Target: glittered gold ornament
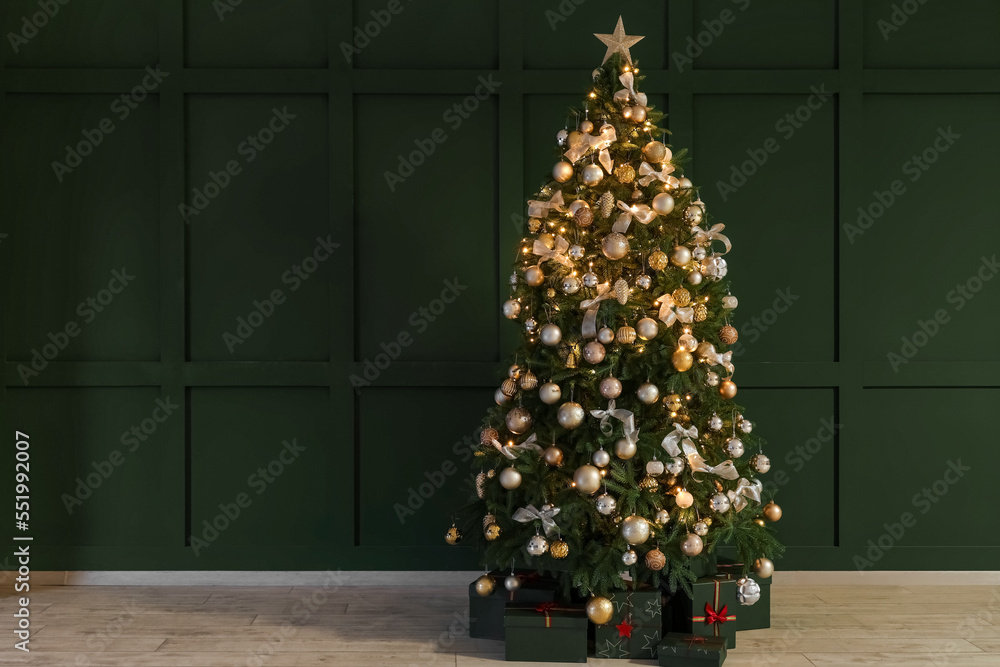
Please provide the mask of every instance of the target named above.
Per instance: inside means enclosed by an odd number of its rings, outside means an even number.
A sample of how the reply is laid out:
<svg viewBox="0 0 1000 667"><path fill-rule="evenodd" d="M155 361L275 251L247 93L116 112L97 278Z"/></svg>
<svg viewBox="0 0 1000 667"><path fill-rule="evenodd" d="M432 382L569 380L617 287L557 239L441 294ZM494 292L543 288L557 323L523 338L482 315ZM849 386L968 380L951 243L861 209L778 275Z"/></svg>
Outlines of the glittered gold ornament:
<svg viewBox="0 0 1000 667"><path fill-rule="evenodd" d="M730 325L725 325L720 331L720 340L727 345L731 345L737 342L738 338L738 332L736 328Z"/></svg>
<svg viewBox="0 0 1000 667"><path fill-rule="evenodd" d="M633 182L636 174L634 169L630 164L624 163L617 166L614 170L614 176L621 184L629 184Z"/></svg>
<svg viewBox="0 0 1000 667"><path fill-rule="evenodd" d="M647 161L655 163L663 162L665 159L669 159L667 156L669 151L665 145L659 141L651 141L643 147L642 151Z"/></svg>
<svg viewBox="0 0 1000 667"><path fill-rule="evenodd" d="M677 371L684 372L690 369L693 365L694 359L689 351L678 349L673 352L672 357L672 363Z"/></svg>
<svg viewBox="0 0 1000 667"><path fill-rule="evenodd" d="M628 238L624 235L618 232L612 232L602 239L602 252L608 259L617 260L626 256L630 250L630 246Z"/></svg>
<svg viewBox="0 0 1000 667"><path fill-rule="evenodd" d="M493 440L497 440L499 438L499 434L497 430L491 427L487 427L482 430L480 434L480 440L481 444L486 445L490 445Z"/></svg>
<svg viewBox="0 0 1000 667"><path fill-rule="evenodd" d="M586 602L586 610L589 620L596 625L603 625L607 623L612 619L614 612L614 605L609 599L598 596L593 596Z"/></svg>
<svg viewBox="0 0 1000 667"><path fill-rule="evenodd" d="M593 220L593 211L588 207L580 207L574 214L574 219L579 226L586 227L592 224Z"/></svg>
<svg viewBox="0 0 1000 667"><path fill-rule="evenodd" d="M559 161L553 168L552 174L554 179L560 183L564 183L570 180L573 176L573 165L565 161Z"/></svg>
<svg viewBox="0 0 1000 667"><path fill-rule="evenodd" d="M772 522L778 521L782 515L782 511L781 507L772 501L765 505L762 512L766 520Z"/></svg>
<svg viewBox="0 0 1000 667"><path fill-rule="evenodd" d="M635 342L637 335L635 329L628 325L626 325L619 328L616 334L616 339L619 344L632 344Z"/></svg>
<svg viewBox="0 0 1000 667"><path fill-rule="evenodd" d="M669 260L668 256L661 250L656 250L649 256L648 263L651 269L656 271L660 271L667 267Z"/></svg>
<svg viewBox="0 0 1000 667"><path fill-rule="evenodd" d="M651 570L658 571L663 569L666 564L666 556L658 549L653 549L645 555L645 565Z"/></svg>
<svg viewBox="0 0 1000 667"><path fill-rule="evenodd" d="M553 558L558 559L566 558L569 554L569 545L565 541L557 540L550 545L550 553Z"/></svg>
<svg viewBox="0 0 1000 667"><path fill-rule="evenodd" d="M475 589L477 594L483 597L487 597L491 595L495 588L495 582L489 575L484 574L475 581Z"/></svg>
<svg viewBox="0 0 1000 667"><path fill-rule="evenodd" d="M705 304L698 303L694 307L693 315L695 321L703 321L707 318L708 314L708 310Z"/></svg>
<svg viewBox="0 0 1000 667"><path fill-rule="evenodd" d="M446 533L445 540L450 545L454 545L459 543L462 539L462 532L454 525L450 527Z"/></svg>
<svg viewBox="0 0 1000 667"><path fill-rule="evenodd" d="M542 221L537 218L530 218L528 222L528 228L529 232L533 234L538 232L542 225Z"/></svg>
<svg viewBox="0 0 1000 667"><path fill-rule="evenodd" d="M622 305L625 305L628 301L631 294L631 290L626 280L620 278L614 283L613 292L617 301Z"/></svg>
<svg viewBox="0 0 1000 667"><path fill-rule="evenodd" d="M659 483L653 476L647 475L640 481L639 488L651 492L656 492L659 487Z"/></svg>
<svg viewBox="0 0 1000 667"><path fill-rule="evenodd" d="M737 393L737 385L728 379L721 382L719 386L719 392L722 397L726 399L731 399L735 397Z"/></svg>
<svg viewBox="0 0 1000 667"><path fill-rule="evenodd" d="M526 391L535 389L537 387L538 383L537 377L529 369L521 375L519 382L521 389Z"/></svg>
<svg viewBox="0 0 1000 667"><path fill-rule="evenodd" d="M675 412L681 409L682 403L680 395L676 394L670 394L664 398L664 402L667 408L671 411Z"/></svg>
<svg viewBox="0 0 1000 667"><path fill-rule="evenodd" d="M691 294L687 289L680 287L672 292L671 296L675 304L680 307L685 307L691 304Z"/></svg>
<svg viewBox="0 0 1000 667"><path fill-rule="evenodd" d="M505 396L512 397L516 394L517 388L517 382L509 378L504 380L501 386L501 391Z"/></svg>
<svg viewBox="0 0 1000 667"><path fill-rule="evenodd" d="M499 537L501 533L501 529L499 525L495 523L490 523L484 531L484 536L487 541L491 541L495 540Z"/></svg>
<svg viewBox="0 0 1000 667"><path fill-rule="evenodd" d="M611 192L605 192L599 199L598 204L602 218L609 218L616 208L616 200L614 196Z"/></svg>

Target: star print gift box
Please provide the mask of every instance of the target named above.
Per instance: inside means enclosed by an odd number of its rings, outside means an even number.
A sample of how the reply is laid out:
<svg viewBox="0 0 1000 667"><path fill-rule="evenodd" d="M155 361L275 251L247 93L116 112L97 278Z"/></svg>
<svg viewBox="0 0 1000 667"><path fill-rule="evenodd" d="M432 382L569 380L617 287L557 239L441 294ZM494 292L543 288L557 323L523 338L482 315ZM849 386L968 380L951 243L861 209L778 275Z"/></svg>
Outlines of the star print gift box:
<svg viewBox="0 0 1000 667"><path fill-rule="evenodd" d="M504 612L505 638L505 660L512 661L553 662L587 662L587 640L588 620L583 607L569 607L552 603L544 603L532 607L508 606Z"/></svg>
<svg viewBox="0 0 1000 667"><path fill-rule="evenodd" d="M658 589L650 588L630 591L617 591L607 596L614 608L612 620L605 624L595 628L595 641L594 656L601 658L636 658L655 659L662 634L662 594Z"/></svg>
<svg viewBox="0 0 1000 667"><path fill-rule="evenodd" d="M659 665L671 667L722 667L727 655L727 648L723 638L710 638L680 633L668 633L659 647L658 652Z"/></svg>

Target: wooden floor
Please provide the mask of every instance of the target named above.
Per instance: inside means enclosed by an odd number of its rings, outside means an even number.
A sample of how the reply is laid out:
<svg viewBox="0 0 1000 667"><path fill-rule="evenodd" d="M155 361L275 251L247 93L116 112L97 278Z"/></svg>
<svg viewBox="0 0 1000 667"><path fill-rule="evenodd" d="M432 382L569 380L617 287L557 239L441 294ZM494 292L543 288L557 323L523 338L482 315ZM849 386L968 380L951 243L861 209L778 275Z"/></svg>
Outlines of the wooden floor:
<svg viewBox="0 0 1000 667"><path fill-rule="evenodd" d="M61 586L32 589L32 634L30 655L14 649L12 631L15 600L9 591L0 601L0 664L24 664L60 667L330 666L461 667L496 665L504 659L502 642L468 639L466 628L467 590L459 587L442 589L350 587L335 588L259 587L129 587ZM773 628L739 633L739 647L728 654L727 666L891 665L895 666L1000 667L1000 588L964 586L774 586ZM627 661L591 659L590 664L621 665Z"/></svg>

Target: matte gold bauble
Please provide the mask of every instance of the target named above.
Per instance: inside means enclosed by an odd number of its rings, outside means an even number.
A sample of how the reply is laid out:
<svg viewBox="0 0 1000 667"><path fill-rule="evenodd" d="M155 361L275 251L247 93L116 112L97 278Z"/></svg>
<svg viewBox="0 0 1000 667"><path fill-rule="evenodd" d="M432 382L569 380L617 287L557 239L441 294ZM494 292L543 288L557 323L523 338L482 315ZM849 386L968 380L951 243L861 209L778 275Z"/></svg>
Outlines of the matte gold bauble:
<svg viewBox="0 0 1000 667"><path fill-rule="evenodd" d="M562 464L564 456L562 450L558 447L553 445L546 448L543 453L543 457L546 463L550 466L556 467Z"/></svg>
<svg viewBox="0 0 1000 667"><path fill-rule="evenodd" d="M559 408L557 414L557 421L563 428L570 429L574 429L578 427L582 424L585 417L585 412L583 408L579 403L573 402L565 402Z"/></svg>
<svg viewBox="0 0 1000 667"><path fill-rule="evenodd" d="M737 342L738 338L738 332L736 328L730 325L725 325L720 331L720 340L727 345L731 345Z"/></svg>
<svg viewBox="0 0 1000 667"><path fill-rule="evenodd" d="M594 128L594 124L588 119L586 119L581 122L579 126L579 130L584 133L588 134L592 132Z"/></svg>
<svg viewBox="0 0 1000 667"><path fill-rule="evenodd" d="M681 409L682 403L680 395L676 394L669 394L664 400L666 407L671 411L675 412Z"/></svg>
<svg viewBox="0 0 1000 667"><path fill-rule="evenodd" d="M689 189L693 187L693 184L691 180L685 177L679 178L677 188L682 189Z"/></svg>
<svg viewBox="0 0 1000 667"><path fill-rule="evenodd" d="M699 555L705 546L701 537L695 534L688 534L681 544L680 547L683 554L691 557Z"/></svg>
<svg viewBox="0 0 1000 667"><path fill-rule="evenodd" d="M582 465L574 473L573 479L576 489L583 493L590 494L596 492L600 487L602 478L599 469L591 465Z"/></svg>
<svg viewBox="0 0 1000 667"><path fill-rule="evenodd" d="M649 256L648 263L650 268L656 271L660 271L667 267L669 260L668 256L661 250L656 250Z"/></svg>
<svg viewBox="0 0 1000 667"><path fill-rule="evenodd" d="M640 123L646 120L647 113L645 107L639 106L633 106L632 109L631 120L636 123Z"/></svg>
<svg viewBox="0 0 1000 667"><path fill-rule="evenodd" d="M601 395L605 398L611 399L616 398L621 394L622 388L621 382L616 378L608 376L601 381L599 388Z"/></svg>
<svg viewBox="0 0 1000 667"><path fill-rule="evenodd" d="M517 388L517 382L509 378L504 380L500 388L501 392L508 397L512 397L516 394Z"/></svg>
<svg viewBox="0 0 1000 667"><path fill-rule="evenodd" d="M630 459L634 457L637 451L637 445L626 438L621 438L615 442L615 452L618 457L624 460Z"/></svg>
<svg viewBox="0 0 1000 667"><path fill-rule="evenodd" d="M653 549L645 555L645 565L651 570L658 571L663 569L666 564L666 556L658 549Z"/></svg>
<svg viewBox="0 0 1000 667"><path fill-rule="evenodd" d="M666 159L668 151L667 147L659 141L651 141L644 146L642 150L645 157L649 162L658 163L663 161Z"/></svg>
<svg viewBox="0 0 1000 667"><path fill-rule="evenodd" d="M525 269L524 275L526 283L530 286L535 287L539 286L543 283L545 278L544 273L538 266L532 266Z"/></svg>
<svg viewBox="0 0 1000 667"><path fill-rule="evenodd" d="M691 250L686 246L676 246L671 253L670 258L671 263L679 267L687 265L691 261L692 257Z"/></svg>
<svg viewBox="0 0 1000 667"><path fill-rule="evenodd" d="M505 420L508 430L515 434L522 434L528 431L532 425L532 417L529 411L523 407L517 406L507 413Z"/></svg>
<svg viewBox="0 0 1000 667"><path fill-rule="evenodd" d="M593 596L586 602L586 611L589 620L596 625L603 625L611 621L614 613L614 605L609 599L598 596Z"/></svg>
<svg viewBox="0 0 1000 667"><path fill-rule="evenodd" d="M690 369L693 365L694 359L690 352L685 351L687 350L678 349L673 352L672 357L672 363L677 371L684 372Z"/></svg>
<svg viewBox="0 0 1000 667"><path fill-rule="evenodd" d="M583 349L583 357L588 363L595 364L599 363L604 360L606 353L605 347L600 342L593 340L586 344Z"/></svg>
<svg viewBox="0 0 1000 667"><path fill-rule="evenodd" d="M539 339L544 345L551 346L556 346L562 341L562 333L557 324L549 323L542 327L539 333Z"/></svg>
<svg viewBox="0 0 1000 667"><path fill-rule="evenodd" d="M772 501L765 505L762 512L767 521L776 522L782 517L782 511L781 507Z"/></svg>
<svg viewBox="0 0 1000 667"><path fill-rule="evenodd" d="M597 466L602 468L606 466L610 463L610 454L602 448L592 454L592 462Z"/></svg>
<svg viewBox="0 0 1000 667"><path fill-rule="evenodd" d="M697 286L701 284L704 279L704 275L699 271L695 270L697 271L692 271L687 275L686 279L689 284Z"/></svg>
<svg viewBox="0 0 1000 667"><path fill-rule="evenodd" d="M557 540L550 545L550 552L551 556L556 559L565 559L569 554L569 546L567 542L561 540Z"/></svg>
<svg viewBox="0 0 1000 667"><path fill-rule="evenodd" d="M559 161L553 168L552 174L554 179L560 183L564 183L570 180L573 175L573 167L569 162L563 161Z"/></svg>
<svg viewBox="0 0 1000 667"><path fill-rule="evenodd" d="M719 394L725 399L731 399L735 397L737 393L737 385L728 379L721 382L719 386Z"/></svg>
<svg viewBox="0 0 1000 667"><path fill-rule="evenodd" d="M673 197L667 193L659 193L653 199L651 205L652 209L657 213L661 215L668 215L673 211L675 204Z"/></svg>
<svg viewBox="0 0 1000 667"><path fill-rule="evenodd" d="M616 339L619 344L632 344L635 342L637 334L633 327L626 325L619 328L616 334Z"/></svg>
<svg viewBox="0 0 1000 667"><path fill-rule="evenodd" d="M593 187L599 184L603 178L604 173L602 167L596 164L590 164L583 168L581 175L581 179L586 186Z"/></svg>
<svg viewBox="0 0 1000 667"><path fill-rule="evenodd" d="M523 373L520 378L519 381L520 388L527 391L535 389L538 385L537 377L529 370Z"/></svg>
<svg viewBox="0 0 1000 667"><path fill-rule="evenodd" d="M509 491L517 488L521 485L522 478L521 474L511 466L501 471L499 478L501 486Z"/></svg>
<svg viewBox="0 0 1000 667"><path fill-rule="evenodd" d="M487 541L493 541L497 539L500 535L502 531L499 525L495 523L490 523L484 530L484 536Z"/></svg>
<svg viewBox="0 0 1000 667"><path fill-rule="evenodd" d="M634 545L642 544L649 539L651 530L649 523L645 518L636 515L632 515L624 519L621 525L621 531L622 535L629 544Z"/></svg>
<svg viewBox="0 0 1000 667"><path fill-rule="evenodd" d="M650 340L656 337L659 331L659 326L657 320L647 317L639 320L636 325L636 331L639 338L643 340Z"/></svg>
<svg viewBox="0 0 1000 667"><path fill-rule="evenodd" d="M633 182L635 178L635 171L633 167L627 163L623 163L614 169L614 175L619 182L623 184L629 184Z"/></svg>
<svg viewBox="0 0 1000 667"><path fill-rule="evenodd" d="M754 570L757 575L762 578L770 578L774 571L774 564L770 559L764 558L759 558L754 563Z"/></svg>
<svg viewBox="0 0 1000 667"><path fill-rule="evenodd" d="M608 259L617 260L626 256L630 250L630 246L628 238L624 235L618 232L612 232L602 239L602 252Z"/></svg>
<svg viewBox="0 0 1000 667"><path fill-rule="evenodd" d="M453 545L457 544L461 541L462 537L462 532L454 525L450 527L446 533L445 540L449 545Z"/></svg>
<svg viewBox="0 0 1000 667"><path fill-rule="evenodd" d="M475 589L477 594L483 597L487 597L491 595L495 588L495 583L493 579L487 575L484 574L475 581Z"/></svg>
<svg viewBox="0 0 1000 667"><path fill-rule="evenodd" d="M539 387L539 397L542 402L548 405L556 404L561 398L561 390L558 384L552 382L548 382Z"/></svg>
<svg viewBox="0 0 1000 667"><path fill-rule="evenodd" d="M593 220L593 211L588 207L580 207L574 214L574 219L579 226L586 227L592 224Z"/></svg>
<svg viewBox="0 0 1000 667"><path fill-rule="evenodd" d="M603 327L597 332L597 337L598 341L605 345L609 345L615 341L615 334L614 330L608 327Z"/></svg>

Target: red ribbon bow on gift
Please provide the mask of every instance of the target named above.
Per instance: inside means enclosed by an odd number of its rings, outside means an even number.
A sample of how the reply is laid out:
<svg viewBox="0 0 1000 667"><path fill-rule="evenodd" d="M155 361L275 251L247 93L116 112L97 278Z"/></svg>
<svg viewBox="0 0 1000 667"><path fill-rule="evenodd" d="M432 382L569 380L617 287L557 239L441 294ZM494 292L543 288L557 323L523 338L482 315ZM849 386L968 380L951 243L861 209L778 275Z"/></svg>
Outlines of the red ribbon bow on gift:
<svg viewBox="0 0 1000 667"><path fill-rule="evenodd" d="M551 619L550 610L556 609L558 605L554 602L546 602L535 607L535 611L545 615L545 628L551 628Z"/></svg>
<svg viewBox="0 0 1000 667"><path fill-rule="evenodd" d="M697 636L691 636L687 638L688 645L688 649L693 648L694 644L701 644L707 641L705 637Z"/></svg>
<svg viewBox="0 0 1000 667"><path fill-rule="evenodd" d="M724 622L736 620L736 616L728 613L728 605L723 605L717 612L720 602L720 597L721 585L719 580L715 580L713 600L714 604L706 602L705 609L705 615L701 616L693 616L691 620L697 622L703 622L707 625L713 625L713 633L716 637L720 636L720 627Z"/></svg>
<svg viewBox="0 0 1000 667"><path fill-rule="evenodd" d="M735 620L735 617L727 617L727 605L723 605L721 609L717 612L713 610L710 604L706 602L705 609L705 624L723 623L729 620Z"/></svg>

